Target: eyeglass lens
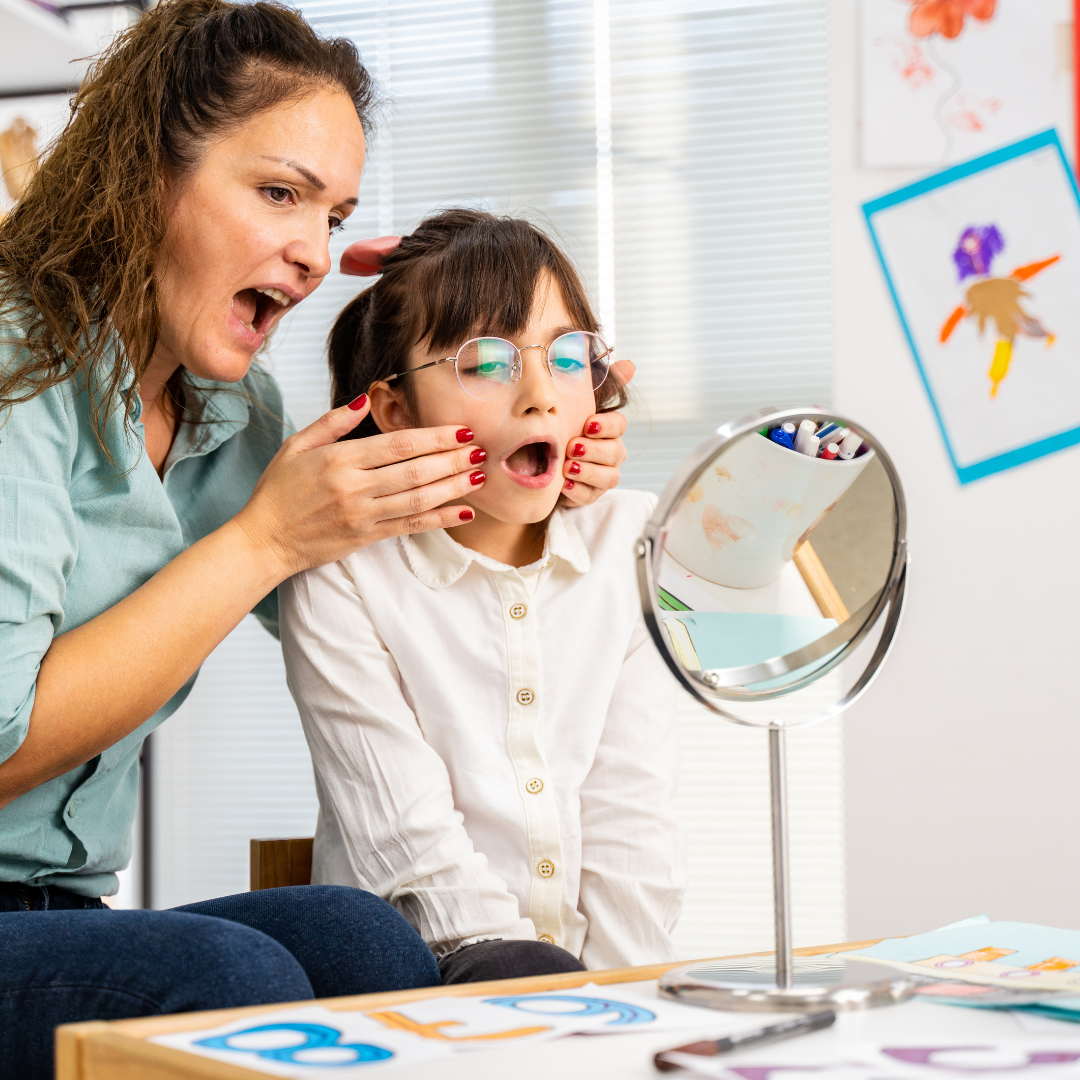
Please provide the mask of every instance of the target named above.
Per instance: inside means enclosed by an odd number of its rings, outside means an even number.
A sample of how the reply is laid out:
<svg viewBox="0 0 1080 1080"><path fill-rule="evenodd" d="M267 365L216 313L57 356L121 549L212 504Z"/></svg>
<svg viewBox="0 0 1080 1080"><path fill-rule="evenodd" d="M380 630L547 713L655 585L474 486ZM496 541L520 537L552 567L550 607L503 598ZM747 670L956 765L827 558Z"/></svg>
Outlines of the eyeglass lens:
<svg viewBox="0 0 1080 1080"><path fill-rule="evenodd" d="M456 368L459 381L465 391L476 398L489 399L505 393L519 376L519 353L512 343L501 338L485 337L467 341L457 353ZM554 381L570 393L589 393L600 387L608 375L609 359L607 347L597 335L587 332L575 331L559 336L547 350L548 364Z"/></svg>

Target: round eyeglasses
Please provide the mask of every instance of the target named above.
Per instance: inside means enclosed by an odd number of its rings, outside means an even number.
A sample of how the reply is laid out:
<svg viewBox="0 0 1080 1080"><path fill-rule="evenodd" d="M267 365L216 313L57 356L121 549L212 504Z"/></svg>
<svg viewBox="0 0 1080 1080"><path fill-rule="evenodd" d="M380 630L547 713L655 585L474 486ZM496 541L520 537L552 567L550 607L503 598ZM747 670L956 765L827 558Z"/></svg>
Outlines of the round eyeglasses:
<svg viewBox="0 0 1080 1080"><path fill-rule="evenodd" d="M544 349L552 379L560 388L575 394L591 393L599 388L607 378L612 351L598 335L583 331L571 331L561 335L548 346L532 345L519 349L508 340L498 337L482 337L471 339L462 345L454 356L444 358L386 377L387 383L425 369L453 362L458 381L468 395L488 401L507 393L522 375L522 352L531 349Z"/></svg>

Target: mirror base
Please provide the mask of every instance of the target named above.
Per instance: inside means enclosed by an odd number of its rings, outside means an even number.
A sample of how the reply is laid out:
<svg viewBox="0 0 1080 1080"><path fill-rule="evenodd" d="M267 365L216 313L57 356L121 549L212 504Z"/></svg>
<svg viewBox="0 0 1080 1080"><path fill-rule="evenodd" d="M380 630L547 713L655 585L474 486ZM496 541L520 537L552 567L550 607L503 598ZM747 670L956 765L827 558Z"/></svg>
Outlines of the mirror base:
<svg viewBox="0 0 1080 1080"><path fill-rule="evenodd" d="M794 958L791 988L777 986L774 957L770 956L699 962L668 971L659 980L659 994L680 1002L725 1011L788 1011L851 1010L899 1003L914 994L917 983L894 968L870 960L840 955Z"/></svg>

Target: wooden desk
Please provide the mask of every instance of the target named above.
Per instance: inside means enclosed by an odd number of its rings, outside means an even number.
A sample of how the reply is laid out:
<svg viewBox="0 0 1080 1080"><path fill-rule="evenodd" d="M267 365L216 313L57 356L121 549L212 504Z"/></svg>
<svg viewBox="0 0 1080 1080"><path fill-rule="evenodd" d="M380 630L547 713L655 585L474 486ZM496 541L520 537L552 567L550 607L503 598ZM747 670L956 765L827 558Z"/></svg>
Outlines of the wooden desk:
<svg viewBox="0 0 1080 1080"><path fill-rule="evenodd" d="M266 1080L266 1074L186 1053L145 1041L152 1036L210 1027L283 1008L281 1004L106 1022L90 1022L61 1026L57 1032L57 1080ZM386 1075L393 1080L459 1080L513 1076L517 1080L595 1080L599 1077L659 1078L651 1064L651 1054L672 1045L671 1033L564 1039L530 1046L527 1056L511 1046L417 1064L397 1066ZM907 1039L924 1036L988 1039L1021 1033L1017 1021L1004 1012L959 1008L915 1001L903 1005L842 1014L834 1028L805 1037L831 1047L850 1040ZM431 997L518 993L577 987L590 982L600 984L634 984L637 991L651 993L658 976L676 964L661 965L439 987L322 1000L318 1003L334 1011L364 1010ZM873 940L796 950L797 955L810 956L870 946ZM702 1038L710 1033L710 1011L702 1009ZM676 1035L675 1042L691 1040Z"/></svg>

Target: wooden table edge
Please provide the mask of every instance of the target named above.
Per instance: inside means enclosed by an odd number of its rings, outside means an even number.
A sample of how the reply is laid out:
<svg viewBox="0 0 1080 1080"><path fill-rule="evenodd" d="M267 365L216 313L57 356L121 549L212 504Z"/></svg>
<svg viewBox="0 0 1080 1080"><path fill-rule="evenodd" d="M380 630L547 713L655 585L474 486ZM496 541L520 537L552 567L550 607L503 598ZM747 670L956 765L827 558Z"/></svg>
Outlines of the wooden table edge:
<svg viewBox="0 0 1080 1080"><path fill-rule="evenodd" d="M248 1016L255 1016L289 1007L314 1004L310 1001L243 1007L114 1021L94 1021L62 1025L56 1029L56 1080L206 1080L265 1080L266 1074L145 1041L154 1036L210 1028ZM442 996L476 996L489 993L523 993L572 988L591 983L602 985L652 980L671 969L693 961L681 961L662 964L475 983L467 983L317 1000L319 1005L335 1011L360 1011L404 1002ZM814 956L869 947L882 939L868 940L796 949L795 956ZM738 956L769 956L771 952L738 954Z"/></svg>

